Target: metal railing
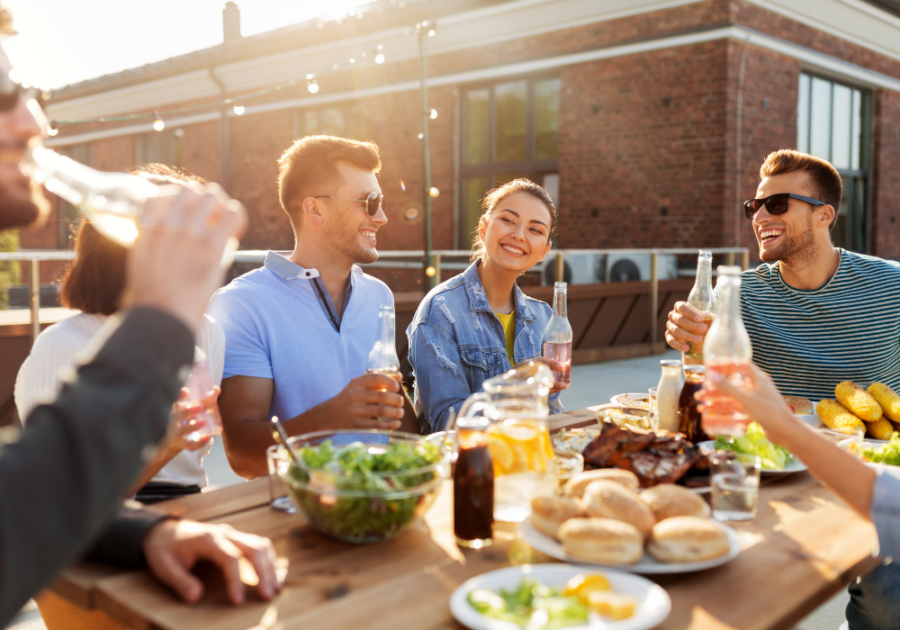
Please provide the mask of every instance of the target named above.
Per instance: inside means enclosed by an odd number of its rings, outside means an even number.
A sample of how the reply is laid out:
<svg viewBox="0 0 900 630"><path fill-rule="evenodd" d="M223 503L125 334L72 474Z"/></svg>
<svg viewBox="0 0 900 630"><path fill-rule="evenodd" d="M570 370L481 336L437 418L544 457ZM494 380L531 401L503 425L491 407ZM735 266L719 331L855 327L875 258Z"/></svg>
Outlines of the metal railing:
<svg viewBox="0 0 900 630"><path fill-rule="evenodd" d="M566 255L607 255L611 254L626 255L650 255L650 306L651 320L650 340L652 344L657 342L657 327L651 323L656 321L658 306L659 255L688 255L697 253L697 248L660 248L656 249L563 249L555 250L555 277L558 282L564 281L565 259ZM379 252L379 261L362 266L369 267L420 269L427 263L434 268L436 280L440 281L442 268L453 269L464 269L469 265L470 250L432 250L431 260L425 261L425 250L390 250ZM32 342L40 332L40 293L39 270L41 261L71 261L76 255L71 251L20 251L16 252L0 252L0 261L29 261L29 305ZM738 256L741 268L745 270L749 267L749 249L742 247L706 248L714 254L726 255L727 264L734 264ZM234 262L262 264L269 250L242 250L235 253ZM466 262L446 263L445 258L464 258Z"/></svg>

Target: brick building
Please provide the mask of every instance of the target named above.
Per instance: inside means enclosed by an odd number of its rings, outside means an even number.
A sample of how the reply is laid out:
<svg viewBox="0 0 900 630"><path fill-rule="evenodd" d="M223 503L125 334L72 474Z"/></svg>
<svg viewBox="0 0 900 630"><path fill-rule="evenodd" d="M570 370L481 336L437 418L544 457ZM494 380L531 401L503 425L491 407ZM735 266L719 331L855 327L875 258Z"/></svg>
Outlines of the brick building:
<svg viewBox="0 0 900 630"><path fill-rule="evenodd" d="M516 176L529 176L549 188L560 206L558 244L564 248L750 246L756 244L738 202L755 195L760 161L775 148L801 148L831 160L844 176L846 192L834 238L840 246L889 258L900 258L900 178L895 177L900 160L900 2L879 0L384 0L361 6L355 14L319 19L251 37L240 37L235 8L226 9L223 45L55 90L45 105L50 118L65 121L159 111L167 126L153 132L150 119L64 125L47 144L97 168L117 171L147 160L176 164L223 185L249 208L251 221L243 249L291 249L294 240L276 195L276 159L293 139L317 132L374 140L383 150L382 185L391 222L378 236L381 250L423 248L422 223L408 220L406 211L422 201L421 105L416 24L428 19L438 26L428 46L429 105L439 113L430 123L432 182L441 192L434 200L434 248L467 248L478 214L478 199L491 187ZM58 203L47 227L22 235L23 248L65 248L74 211ZM292 80L297 84L241 101L243 115L219 102ZM309 92L306 76L314 74L319 92ZM383 64L373 62L377 50L386 56Z"/></svg>

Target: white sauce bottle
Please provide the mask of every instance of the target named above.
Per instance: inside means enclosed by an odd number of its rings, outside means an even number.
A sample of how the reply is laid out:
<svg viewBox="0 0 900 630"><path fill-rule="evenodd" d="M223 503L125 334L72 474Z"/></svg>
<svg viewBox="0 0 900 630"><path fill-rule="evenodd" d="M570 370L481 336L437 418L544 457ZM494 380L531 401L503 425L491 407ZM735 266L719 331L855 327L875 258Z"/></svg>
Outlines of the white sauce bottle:
<svg viewBox="0 0 900 630"><path fill-rule="evenodd" d="M660 360L662 374L658 384L657 412L658 416L658 429L677 433L679 428L679 399L685 380L681 361L675 360Z"/></svg>

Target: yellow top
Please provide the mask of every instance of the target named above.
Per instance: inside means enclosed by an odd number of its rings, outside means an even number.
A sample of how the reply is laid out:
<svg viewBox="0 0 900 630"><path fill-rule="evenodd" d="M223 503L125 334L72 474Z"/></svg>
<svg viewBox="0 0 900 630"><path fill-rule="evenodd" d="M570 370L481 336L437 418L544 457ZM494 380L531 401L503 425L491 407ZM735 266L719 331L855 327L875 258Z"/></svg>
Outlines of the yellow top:
<svg viewBox="0 0 900 630"><path fill-rule="evenodd" d="M514 346L515 330L515 311L509 314L495 313L499 320L503 328L505 336L506 346L511 366L515 366Z"/></svg>

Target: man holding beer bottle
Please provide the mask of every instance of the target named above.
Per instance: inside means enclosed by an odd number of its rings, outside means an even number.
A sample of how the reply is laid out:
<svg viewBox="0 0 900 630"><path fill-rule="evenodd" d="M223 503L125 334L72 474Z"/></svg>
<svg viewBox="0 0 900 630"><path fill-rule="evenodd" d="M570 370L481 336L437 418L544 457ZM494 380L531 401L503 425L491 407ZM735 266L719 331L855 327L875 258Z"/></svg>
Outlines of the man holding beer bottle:
<svg viewBox="0 0 900 630"><path fill-rule="evenodd" d="M295 142L279 159L279 199L292 224L296 245L289 257L269 251L263 268L250 271L216 293L210 305L210 312L226 333L226 356L220 403L223 421L223 439L229 462L237 474L249 478L268 474L265 449L273 444L269 417L277 415L291 435L338 428L419 429L410 405L405 405L399 383L386 374L366 374L367 358L379 336L379 308L394 303L391 291L383 282L363 273L358 264L377 260L376 234L388 222L382 206L383 198L376 175L382 166L376 144L326 136L309 136Z"/></svg>
<svg viewBox="0 0 900 630"><path fill-rule="evenodd" d="M790 149L770 153L760 170L761 181L755 198L745 202L742 209L755 232L763 265L741 274L741 313L754 350L753 361L772 378L782 395L802 396L815 400L834 397L835 384L847 380L864 383L881 382L900 391L900 263L849 252L833 245L831 235L842 197L842 180L836 169L825 160ZM851 630L865 630L891 627L900 616L900 569L896 563L880 567L850 588L851 600L846 613ZM685 302L678 302L668 316L666 339L670 346L684 352L708 330L700 313Z"/></svg>

